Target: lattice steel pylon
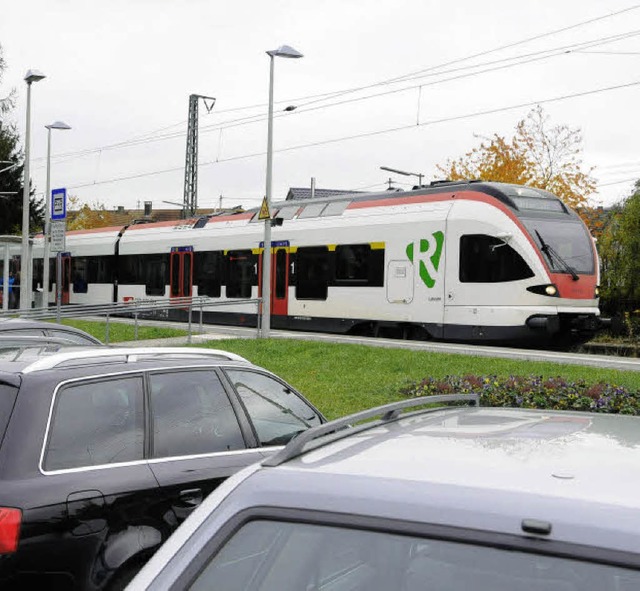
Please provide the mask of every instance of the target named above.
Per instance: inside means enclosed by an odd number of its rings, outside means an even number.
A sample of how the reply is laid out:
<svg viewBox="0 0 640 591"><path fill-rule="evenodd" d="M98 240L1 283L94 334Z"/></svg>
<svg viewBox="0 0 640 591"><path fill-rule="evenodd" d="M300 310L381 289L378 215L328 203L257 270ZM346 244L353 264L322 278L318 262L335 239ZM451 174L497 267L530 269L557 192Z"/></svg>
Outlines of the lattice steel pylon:
<svg viewBox="0 0 640 591"><path fill-rule="evenodd" d="M215 103L216 98L194 94L189 95L189 109L187 135L185 168L184 196L182 217L185 218L195 215L197 210L198 170L198 99L202 99L208 113L211 111Z"/></svg>

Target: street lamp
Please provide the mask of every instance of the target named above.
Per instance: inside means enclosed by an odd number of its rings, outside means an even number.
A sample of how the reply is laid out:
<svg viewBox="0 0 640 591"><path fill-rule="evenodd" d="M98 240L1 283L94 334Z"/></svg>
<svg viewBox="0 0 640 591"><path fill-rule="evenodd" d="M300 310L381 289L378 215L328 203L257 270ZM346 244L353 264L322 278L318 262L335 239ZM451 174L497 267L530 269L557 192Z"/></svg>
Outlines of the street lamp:
<svg viewBox="0 0 640 591"><path fill-rule="evenodd" d="M405 176L417 176L419 179L419 187L422 187L422 179L424 175L420 173L415 173L403 171L383 166L381 166L380 169L383 170L399 174Z"/></svg>
<svg viewBox="0 0 640 591"><path fill-rule="evenodd" d="M47 150L46 184L45 203L45 220L44 243L43 280L42 291L43 289L43 306L48 308L49 280L50 239L51 211L50 166L51 158L51 129L62 130L68 130L72 127L61 121L55 121L54 123L44 126L48 129Z"/></svg>
<svg viewBox="0 0 640 591"><path fill-rule="evenodd" d="M19 304L21 311L30 308L30 301L31 287L29 279L29 207L30 181L30 173L29 169L30 161L30 141L31 119L30 114L31 104L31 84L45 78L45 75L37 70L28 70L24 79L27 84L26 130L25 139L25 156L23 180L23 204L20 277L20 300Z"/></svg>
<svg viewBox="0 0 640 591"><path fill-rule="evenodd" d="M268 211L270 211L272 188L273 131L273 99L274 77L274 57L293 58L300 58L304 56L291 47L283 44L280 48L266 52L270 59L270 75L269 90L267 156L266 185L266 192L265 199ZM269 337L270 325L271 285L271 219L266 219L264 229L264 243L262 269L262 314L261 325L263 338Z"/></svg>

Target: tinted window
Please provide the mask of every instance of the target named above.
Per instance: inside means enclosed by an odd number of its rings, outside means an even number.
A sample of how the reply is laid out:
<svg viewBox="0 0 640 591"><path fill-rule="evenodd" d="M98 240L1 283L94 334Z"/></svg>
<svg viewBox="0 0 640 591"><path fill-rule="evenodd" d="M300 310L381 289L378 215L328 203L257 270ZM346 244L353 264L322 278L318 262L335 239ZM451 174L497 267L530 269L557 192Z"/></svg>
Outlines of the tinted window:
<svg viewBox="0 0 640 591"><path fill-rule="evenodd" d="M222 273L222 252L198 252L195 254L194 275L194 282L198 287L198 295L202 295L212 297L220 297L221 293Z"/></svg>
<svg viewBox="0 0 640 591"><path fill-rule="evenodd" d="M492 236L484 235L467 235L460 238L460 262L459 277L461 282L478 283L490 283L514 281L528 278L534 276L533 272L521 256L510 246L500 239Z"/></svg>
<svg viewBox="0 0 640 591"><path fill-rule="evenodd" d="M640 588L640 573L629 569L496 548L399 535L386 532L347 529L343 527L269 521L253 521L243 526L212 559L198 575L190 589L196 591L215 589L251 589L255 591L297 591L304 589L331 591L387 591L395 589L405 591L533 591L630 591Z"/></svg>
<svg viewBox="0 0 640 591"><path fill-rule="evenodd" d="M167 255L161 254L156 254L152 255L144 255L145 295L151 295L164 296L168 277L168 259Z"/></svg>
<svg viewBox="0 0 640 591"><path fill-rule="evenodd" d="M310 247L306 248L298 248L296 256L296 299L314 299L327 300L329 269L329 264L328 249L325 247Z"/></svg>
<svg viewBox="0 0 640 591"><path fill-rule="evenodd" d="M360 244L358 245L340 245L336 247L335 255L336 257L336 268L335 272L337 280L345 280L366 282L369 277L369 263L371 252L370 244Z"/></svg>
<svg viewBox="0 0 640 591"><path fill-rule="evenodd" d="M87 293L88 289L88 266L87 257L74 257L72 260L72 265L71 269L73 286L74 293Z"/></svg>
<svg viewBox="0 0 640 591"><path fill-rule="evenodd" d="M18 391L16 387L6 384L0 383L0 445L1 443L8 424Z"/></svg>
<svg viewBox="0 0 640 591"><path fill-rule="evenodd" d="M51 424L44 464L46 470L55 470L138 460L143 459L144 425L143 396L142 380L139 376L70 385L60 390L57 396Z"/></svg>
<svg viewBox="0 0 640 591"><path fill-rule="evenodd" d="M227 258L227 267L226 296L230 298L251 298L252 286L257 283L256 268L256 262L254 256L250 250L244 250L240 251L229 251Z"/></svg>
<svg viewBox="0 0 640 591"><path fill-rule="evenodd" d="M244 442L237 419L229 400L216 373L212 371L192 371L158 374L153 374L150 378L153 433L153 457L161 457L182 456L227 451L245 448Z"/></svg>
<svg viewBox="0 0 640 591"><path fill-rule="evenodd" d="M320 419L314 410L286 385L270 376L250 371L236 370L228 370L227 374L235 387L253 423L261 445L282 445L289 441L296 434L320 423Z"/></svg>

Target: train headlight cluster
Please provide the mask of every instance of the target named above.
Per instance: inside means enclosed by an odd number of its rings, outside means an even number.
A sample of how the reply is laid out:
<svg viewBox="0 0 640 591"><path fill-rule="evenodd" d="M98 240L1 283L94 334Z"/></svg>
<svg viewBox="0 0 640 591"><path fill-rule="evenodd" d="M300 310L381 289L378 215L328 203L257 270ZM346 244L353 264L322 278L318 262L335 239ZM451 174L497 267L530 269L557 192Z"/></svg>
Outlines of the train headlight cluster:
<svg viewBox="0 0 640 591"><path fill-rule="evenodd" d="M557 286L554 284L546 284L542 285L531 286L526 289L529 291L540 295L544 295L552 297L559 297Z"/></svg>
<svg viewBox="0 0 640 591"><path fill-rule="evenodd" d="M600 289L599 286L596 286L594 296L596 297L594 298L599 298L600 293Z"/></svg>

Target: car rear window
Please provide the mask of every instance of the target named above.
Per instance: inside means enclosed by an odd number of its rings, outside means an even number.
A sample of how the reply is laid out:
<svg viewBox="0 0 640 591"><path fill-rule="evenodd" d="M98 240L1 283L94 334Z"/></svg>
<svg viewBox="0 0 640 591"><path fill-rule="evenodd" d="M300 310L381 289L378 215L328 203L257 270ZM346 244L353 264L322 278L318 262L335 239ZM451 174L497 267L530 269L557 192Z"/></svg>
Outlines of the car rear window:
<svg viewBox="0 0 640 591"><path fill-rule="evenodd" d="M17 387L8 384L0 383L0 445L1 445L14 406L18 391Z"/></svg>

